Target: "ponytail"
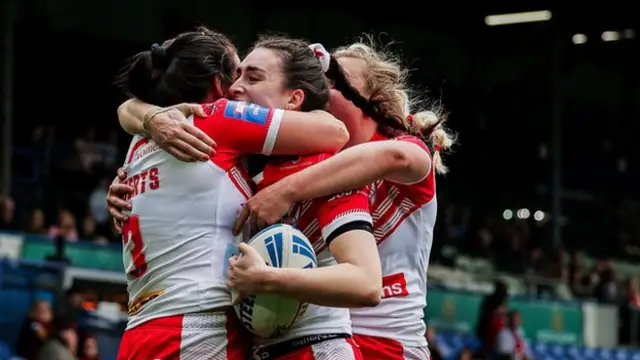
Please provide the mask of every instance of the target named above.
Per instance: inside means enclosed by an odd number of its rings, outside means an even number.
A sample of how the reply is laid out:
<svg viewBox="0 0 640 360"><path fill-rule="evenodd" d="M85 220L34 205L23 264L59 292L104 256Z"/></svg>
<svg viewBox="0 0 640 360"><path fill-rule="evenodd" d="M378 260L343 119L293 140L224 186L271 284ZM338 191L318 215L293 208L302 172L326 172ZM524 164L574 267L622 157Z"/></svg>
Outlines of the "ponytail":
<svg viewBox="0 0 640 360"><path fill-rule="evenodd" d="M449 171L447 167L443 162L441 156L441 152L445 151L451 148L457 140L455 134L451 134L443 124L445 118L439 117L432 111L421 111L408 117L412 129L419 134L425 139L429 139L433 146L433 154L432 159L434 168L438 174L445 174Z"/></svg>

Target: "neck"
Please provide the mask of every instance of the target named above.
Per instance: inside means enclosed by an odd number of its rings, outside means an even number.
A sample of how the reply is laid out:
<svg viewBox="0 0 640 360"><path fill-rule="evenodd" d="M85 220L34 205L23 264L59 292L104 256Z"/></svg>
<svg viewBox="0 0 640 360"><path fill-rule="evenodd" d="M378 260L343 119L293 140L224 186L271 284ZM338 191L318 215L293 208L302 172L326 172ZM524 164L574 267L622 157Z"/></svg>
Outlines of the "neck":
<svg viewBox="0 0 640 360"><path fill-rule="evenodd" d="M368 117L365 117L358 123L356 131L350 131L350 139L345 148L364 143L369 142L372 137L373 137L377 130L377 123Z"/></svg>

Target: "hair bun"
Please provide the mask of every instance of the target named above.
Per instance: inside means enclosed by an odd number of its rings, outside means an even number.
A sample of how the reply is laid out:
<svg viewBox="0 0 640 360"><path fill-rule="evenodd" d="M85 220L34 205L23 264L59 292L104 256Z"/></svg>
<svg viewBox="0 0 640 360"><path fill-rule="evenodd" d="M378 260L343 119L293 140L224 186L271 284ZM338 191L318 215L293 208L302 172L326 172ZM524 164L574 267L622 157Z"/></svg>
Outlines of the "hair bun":
<svg viewBox="0 0 640 360"><path fill-rule="evenodd" d="M171 60L164 47L156 43L153 43L150 50L151 56L152 66L154 70L165 70L169 67Z"/></svg>

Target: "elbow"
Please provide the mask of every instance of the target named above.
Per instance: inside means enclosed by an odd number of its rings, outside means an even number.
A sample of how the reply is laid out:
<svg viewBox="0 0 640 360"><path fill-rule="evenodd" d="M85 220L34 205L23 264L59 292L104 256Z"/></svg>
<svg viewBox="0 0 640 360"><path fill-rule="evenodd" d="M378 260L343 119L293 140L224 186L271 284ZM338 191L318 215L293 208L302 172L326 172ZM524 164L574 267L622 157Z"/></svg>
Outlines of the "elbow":
<svg viewBox="0 0 640 360"><path fill-rule="evenodd" d="M365 297L363 297L363 302L362 306L365 307L374 307L380 304L382 297L381 295L382 291L381 287L376 287L378 288L373 288L367 292Z"/></svg>
<svg viewBox="0 0 640 360"><path fill-rule="evenodd" d="M386 151L385 158L388 165L389 173L390 174L404 173L411 170L411 160L410 155L401 149L396 146L389 146Z"/></svg>
<svg viewBox="0 0 640 360"><path fill-rule="evenodd" d="M340 150L349 142L350 136L348 131L343 122L337 121L336 125L332 125L330 130L325 139L327 139L329 143L329 152L336 152Z"/></svg>
<svg viewBox="0 0 640 360"><path fill-rule="evenodd" d="M124 102L118 107L117 112L118 117L120 121L122 121L121 119L127 115L128 111L128 107L131 101L131 99Z"/></svg>
<svg viewBox="0 0 640 360"><path fill-rule="evenodd" d="M374 279L373 277L363 282L367 286L363 286L362 291L359 297L359 307L374 307L378 305L381 301L382 297L382 286L381 277L377 277Z"/></svg>

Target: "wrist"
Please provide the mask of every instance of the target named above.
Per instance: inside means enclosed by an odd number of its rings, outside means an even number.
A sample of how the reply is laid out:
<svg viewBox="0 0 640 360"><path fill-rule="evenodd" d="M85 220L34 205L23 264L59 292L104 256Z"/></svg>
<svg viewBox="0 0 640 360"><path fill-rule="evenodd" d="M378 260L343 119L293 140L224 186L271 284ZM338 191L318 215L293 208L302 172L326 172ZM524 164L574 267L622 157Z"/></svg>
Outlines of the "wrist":
<svg viewBox="0 0 640 360"><path fill-rule="evenodd" d="M277 185L281 186L283 198L290 203L296 203L305 200L304 195L302 192L300 184L304 182L304 179L300 180L297 175L302 173L298 173L287 177L276 183Z"/></svg>
<svg viewBox="0 0 640 360"><path fill-rule="evenodd" d="M144 131L148 134L150 134L151 125L151 121L159 114L167 111L169 109L155 106L144 115L142 120L142 124Z"/></svg>
<svg viewBox="0 0 640 360"><path fill-rule="evenodd" d="M276 293L281 289L283 282L282 277L283 273L282 273L281 269L268 266L265 266L261 271L260 291L266 293Z"/></svg>

